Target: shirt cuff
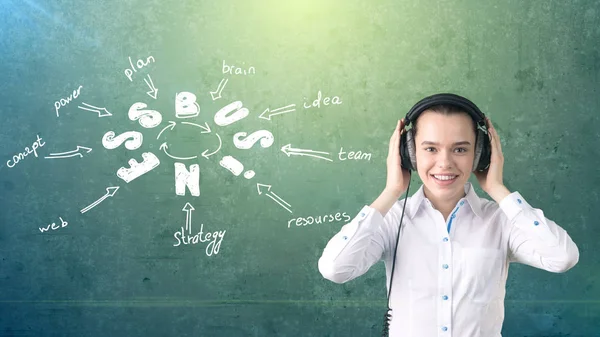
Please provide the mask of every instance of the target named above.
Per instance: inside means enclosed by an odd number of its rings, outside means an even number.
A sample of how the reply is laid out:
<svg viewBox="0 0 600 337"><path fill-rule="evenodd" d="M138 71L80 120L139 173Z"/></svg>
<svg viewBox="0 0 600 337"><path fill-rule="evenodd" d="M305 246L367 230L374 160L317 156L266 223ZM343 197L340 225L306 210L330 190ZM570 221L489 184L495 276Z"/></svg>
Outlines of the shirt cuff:
<svg viewBox="0 0 600 337"><path fill-rule="evenodd" d="M367 205L365 205L361 210L355 217L353 221L355 221L360 227L365 226L375 225L376 226L382 223L383 218L380 212L376 209ZM365 223L362 226L361 223Z"/></svg>
<svg viewBox="0 0 600 337"><path fill-rule="evenodd" d="M341 232L343 240L350 240L360 228L362 230L368 229L372 226L376 226L381 223L382 223L383 219L380 213L376 209L369 206L365 205L352 220L348 225L343 228Z"/></svg>
<svg viewBox="0 0 600 337"><path fill-rule="evenodd" d="M515 191L510 194L500 201L499 206L503 211L506 215L509 221L512 222L519 213L523 211L523 207L530 207L518 191Z"/></svg>
<svg viewBox="0 0 600 337"><path fill-rule="evenodd" d="M513 192L502 200L499 205L506 215L510 224L511 223L523 230L528 231L536 235L540 239L550 246L554 246L558 244L558 239L549 226L550 222L543 215L539 210L536 210L528 204L519 192ZM520 215L524 215L523 219L516 219Z"/></svg>

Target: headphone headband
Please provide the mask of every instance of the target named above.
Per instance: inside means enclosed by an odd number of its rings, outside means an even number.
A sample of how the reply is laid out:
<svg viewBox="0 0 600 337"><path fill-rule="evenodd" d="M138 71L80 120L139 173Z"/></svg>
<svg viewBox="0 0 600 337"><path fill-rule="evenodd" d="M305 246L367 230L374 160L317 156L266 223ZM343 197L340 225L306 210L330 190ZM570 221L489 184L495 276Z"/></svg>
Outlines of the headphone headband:
<svg viewBox="0 0 600 337"><path fill-rule="evenodd" d="M409 111L406 116L405 126L409 125L415 121L423 111L427 110L429 107L440 104L450 104L459 107L469 114L478 125L483 127L486 125L485 120L485 116L475 104L465 97L450 93L440 93L426 97L417 102Z"/></svg>

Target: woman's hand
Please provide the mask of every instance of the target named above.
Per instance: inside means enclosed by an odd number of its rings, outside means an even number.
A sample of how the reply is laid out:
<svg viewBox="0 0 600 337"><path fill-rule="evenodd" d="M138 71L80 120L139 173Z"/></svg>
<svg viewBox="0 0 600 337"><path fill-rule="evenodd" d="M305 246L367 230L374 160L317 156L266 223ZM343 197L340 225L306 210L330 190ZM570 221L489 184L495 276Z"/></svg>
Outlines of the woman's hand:
<svg viewBox="0 0 600 337"><path fill-rule="evenodd" d="M406 191L410 178L410 172L401 166L400 147L400 140L402 133L406 132L404 129L405 123L404 118L399 120L395 129L390 139L387 161L387 178L385 190L398 197Z"/></svg>
<svg viewBox="0 0 600 337"><path fill-rule="evenodd" d="M482 189L491 196L493 195L495 191L501 190L505 189L503 182L503 171L504 159L501 147L501 143L498 135L490 120L486 117L488 136L490 137L491 147L491 155L489 168L484 171L475 171L474 173Z"/></svg>

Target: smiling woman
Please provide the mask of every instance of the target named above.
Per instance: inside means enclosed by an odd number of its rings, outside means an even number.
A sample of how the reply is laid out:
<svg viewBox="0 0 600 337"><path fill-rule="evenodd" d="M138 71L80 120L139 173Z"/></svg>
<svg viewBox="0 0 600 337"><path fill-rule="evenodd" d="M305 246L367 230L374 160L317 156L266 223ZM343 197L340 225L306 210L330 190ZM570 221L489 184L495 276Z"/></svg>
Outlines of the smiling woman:
<svg viewBox="0 0 600 337"><path fill-rule="evenodd" d="M580 260L578 248L565 230L546 217L541 210L531 207L517 191L511 193L502 183L503 158L498 137L489 119L468 99L454 94L443 93L422 98L397 125L389 141L386 186L374 203L365 206L329 240L318 263L319 270L324 277L336 283L345 283L362 275L378 261L385 261L388 303L382 336L397 336L406 329L406 336L434 336L441 332L459 336L479 336L481 330L488 335L500 336L504 314L503 302L509 262L519 262L552 272L566 272ZM408 197L411 171L417 171L423 183L416 193ZM494 201L479 197L468 180L473 172L480 186ZM413 123L413 129L404 130L405 122L407 126ZM406 190L406 198L398 200Z"/></svg>

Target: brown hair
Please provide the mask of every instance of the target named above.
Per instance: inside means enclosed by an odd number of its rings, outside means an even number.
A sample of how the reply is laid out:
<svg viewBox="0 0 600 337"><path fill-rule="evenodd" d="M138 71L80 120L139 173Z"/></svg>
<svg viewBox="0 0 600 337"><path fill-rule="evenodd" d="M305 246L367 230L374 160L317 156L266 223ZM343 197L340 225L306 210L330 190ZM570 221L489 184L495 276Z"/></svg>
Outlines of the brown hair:
<svg viewBox="0 0 600 337"><path fill-rule="evenodd" d="M431 111L442 114L446 116L460 114L466 114L472 122L473 126L473 130L477 135L477 125L471 116L471 115L458 106L451 104L437 104L439 105L434 105L428 108L422 112L419 116L423 113L427 111ZM418 123L419 117L414 122L412 127L413 131L413 137L417 138L416 137L418 127Z"/></svg>

